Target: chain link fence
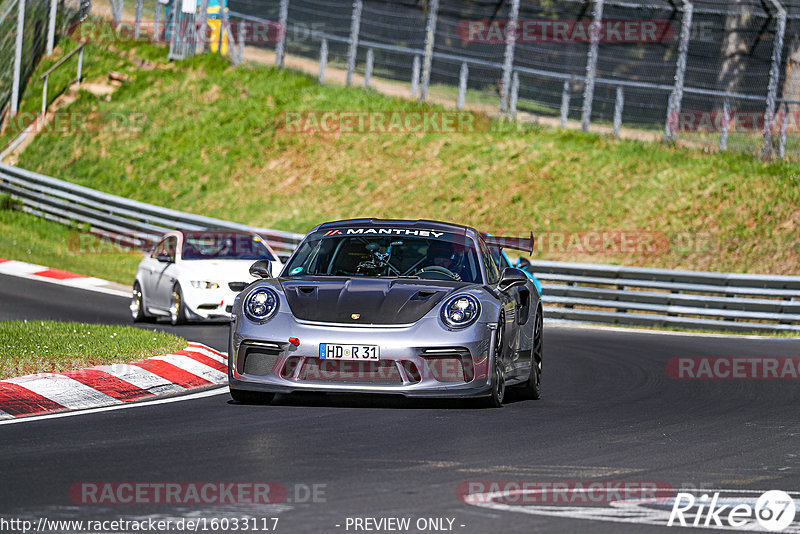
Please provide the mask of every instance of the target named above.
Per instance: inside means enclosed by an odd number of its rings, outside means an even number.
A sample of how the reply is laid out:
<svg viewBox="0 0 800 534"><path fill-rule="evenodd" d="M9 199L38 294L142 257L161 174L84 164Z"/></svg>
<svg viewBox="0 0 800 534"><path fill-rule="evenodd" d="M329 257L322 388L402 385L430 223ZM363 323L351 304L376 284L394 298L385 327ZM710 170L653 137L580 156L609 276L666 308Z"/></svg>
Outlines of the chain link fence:
<svg viewBox="0 0 800 534"><path fill-rule="evenodd" d="M87 15L91 6L91 0L0 0L0 124L7 114L13 114L17 112L21 95L40 58L46 53L51 53L59 35L66 33L74 23Z"/></svg>

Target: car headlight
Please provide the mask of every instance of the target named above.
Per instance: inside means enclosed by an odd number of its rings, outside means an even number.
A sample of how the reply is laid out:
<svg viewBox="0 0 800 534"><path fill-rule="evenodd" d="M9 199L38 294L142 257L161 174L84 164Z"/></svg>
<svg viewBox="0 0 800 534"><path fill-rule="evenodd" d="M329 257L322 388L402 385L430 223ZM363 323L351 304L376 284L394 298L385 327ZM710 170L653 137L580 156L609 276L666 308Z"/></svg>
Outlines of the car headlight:
<svg viewBox="0 0 800 534"><path fill-rule="evenodd" d="M219 288L219 284L214 282L208 281L191 281L192 286L197 289L215 289Z"/></svg>
<svg viewBox="0 0 800 534"><path fill-rule="evenodd" d="M243 309L248 318L257 322L262 322L272 318L276 312L278 307L278 297L275 291L269 288L261 288L255 290L248 295L245 300L243 305Z"/></svg>
<svg viewBox="0 0 800 534"><path fill-rule="evenodd" d="M453 328L463 328L468 326L475 322L480 314L480 304L477 298L469 294L465 294L452 297L445 302L441 309L441 317L446 326Z"/></svg>

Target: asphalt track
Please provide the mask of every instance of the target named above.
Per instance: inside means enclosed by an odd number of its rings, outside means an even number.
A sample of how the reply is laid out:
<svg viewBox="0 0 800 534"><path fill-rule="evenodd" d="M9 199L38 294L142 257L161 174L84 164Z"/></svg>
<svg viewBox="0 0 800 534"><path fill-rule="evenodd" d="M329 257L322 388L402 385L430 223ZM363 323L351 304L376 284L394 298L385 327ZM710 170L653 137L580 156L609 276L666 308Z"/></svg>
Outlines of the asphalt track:
<svg viewBox="0 0 800 534"><path fill-rule="evenodd" d="M545 326L544 396L541 401L513 400L498 410L479 409L462 403L348 396L280 396L271 406L237 405L224 394L173 403L0 426L0 518L89 519L211 517L280 517L277 533L355 532L345 528L347 517L444 517L454 519L453 531L464 533L516 532L615 533L667 531L669 527L599 521L481 508L461 502L455 491L461 482L480 480L508 481L605 480L664 481L676 487L800 490L800 434L798 381L754 380L679 381L667 377L666 360L678 356L800 356L800 341L664 335ZM244 505L83 505L69 499L71 485L89 481L124 482L279 482L289 489L289 501L277 507ZM0 275L0 318L53 319L128 324L126 299ZM224 350L227 325L173 327L150 324ZM319 484L318 502L300 502L294 491Z"/></svg>

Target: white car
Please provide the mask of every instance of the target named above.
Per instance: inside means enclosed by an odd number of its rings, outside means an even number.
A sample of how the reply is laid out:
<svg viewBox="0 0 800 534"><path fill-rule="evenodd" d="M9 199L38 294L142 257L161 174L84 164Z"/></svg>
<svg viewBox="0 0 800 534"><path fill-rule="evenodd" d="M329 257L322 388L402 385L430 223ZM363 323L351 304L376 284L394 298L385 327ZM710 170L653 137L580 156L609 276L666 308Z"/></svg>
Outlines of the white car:
<svg viewBox="0 0 800 534"><path fill-rule="evenodd" d="M165 234L158 243L151 254L143 259L138 266L133 288L130 309L133 321L142 321L149 317L167 317L174 324L190 321L215 320L226 320L230 318L234 300L237 294L257 278L248 273L250 267L256 260L269 260L272 272L279 272L282 266L276 254L266 241L254 233L215 230L188 232L175 231Z"/></svg>

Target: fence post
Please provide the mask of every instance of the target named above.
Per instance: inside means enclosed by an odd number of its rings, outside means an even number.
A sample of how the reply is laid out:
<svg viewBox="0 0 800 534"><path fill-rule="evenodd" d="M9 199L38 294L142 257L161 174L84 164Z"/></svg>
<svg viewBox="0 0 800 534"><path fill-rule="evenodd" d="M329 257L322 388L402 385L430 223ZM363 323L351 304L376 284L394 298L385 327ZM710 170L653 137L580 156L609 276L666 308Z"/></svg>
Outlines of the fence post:
<svg viewBox="0 0 800 534"><path fill-rule="evenodd" d="M158 43L160 39L160 27L161 9L161 5L159 0L155 0L154 15L154 19L153 40ZM205 26L202 27L205 29ZM204 40L205 43L205 37Z"/></svg>
<svg viewBox="0 0 800 534"><path fill-rule="evenodd" d="M429 8L426 32L425 49L424 54L420 100L426 100L431 73L435 36L435 32L437 21L439 4L439 0L431 0L428 7Z"/></svg>
<svg viewBox="0 0 800 534"><path fill-rule="evenodd" d="M359 35L361 15L363 6L362 0L354 0L353 5L351 19L351 30L349 40L349 45L346 72L346 86L350 87L355 67Z"/></svg>
<svg viewBox="0 0 800 534"><path fill-rule="evenodd" d="M726 98L723 103L723 120L722 127L720 135L719 144L719 151L727 151L727 146L728 136L730 121L730 104L728 98Z"/></svg>
<svg viewBox="0 0 800 534"><path fill-rule="evenodd" d="M240 22L239 27L239 34L237 58L235 65L240 65L243 61L244 50L246 34L246 25L244 22Z"/></svg>
<svg viewBox="0 0 800 534"><path fill-rule="evenodd" d="M788 104L784 103L783 108L783 115L781 118L780 135L778 149L778 159L784 159L785 155L786 140L787 128L788 116L789 112L788 108Z"/></svg>
<svg viewBox="0 0 800 534"><path fill-rule="evenodd" d="M613 128L614 136L618 138L622 121L622 113L624 105L624 92L622 86L618 86L616 89L616 95L614 116L613 123Z"/></svg>
<svg viewBox="0 0 800 534"><path fill-rule="evenodd" d="M53 53L55 37L56 21L57 10L58 0L51 0L50 4L49 19L48 28L47 43L46 54L49 55Z"/></svg>
<svg viewBox="0 0 800 534"><path fill-rule="evenodd" d="M209 49L209 36L210 34L208 24L208 0L202 0L199 10L195 19L195 27L196 25L198 35L202 35L202 49L201 53L206 53ZM195 48L195 54L197 51L197 45Z"/></svg>
<svg viewBox="0 0 800 534"><path fill-rule="evenodd" d="M78 88L81 84L82 76L82 69L84 52L85 48L82 46L78 54L77 70L76 79Z"/></svg>
<svg viewBox="0 0 800 534"><path fill-rule="evenodd" d="M693 13L693 5L690 0L683 0L683 13L678 55L676 66L676 72L674 77L675 83L672 91L669 96L665 132L665 141L674 141L677 135L677 131L673 128L675 120L679 115L681 108L683 94L685 74Z"/></svg>
<svg viewBox="0 0 800 534"><path fill-rule="evenodd" d="M222 52L224 37L226 35L230 36L229 20L228 13L223 4L225 4L221 1L220 11L221 19L218 48L218 53L222 56ZM229 49L229 54L232 56L235 52Z"/></svg>
<svg viewBox="0 0 800 534"><path fill-rule="evenodd" d="M415 55L413 60L412 71L411 87L410 88L411 98L416 98L418 95L418 91L420 75L420 59L419 55Z"/></svg>
<svg viewBox="0 0 800 534"><path fill-rule="evenodd" d="M511 87L510 92L509 111L509 115L513 120L515 117L517 108L519 85L519 77L518 72L514 71L512 77Z"/></svg>
<svg viewBox="0 0 800 534"><path fill-rule="evenodd" d="M563 85L561 105L560 112L560 128L566 128L567 124L569 110L570 94L570 82L565 80Z"/></svg>
<svg viewBox="0 0 800 534"><path fill-rule="evenodd" d="M326 68L328 56L328 48L327 39L323 38L321 41L320 52L319 71L318 78L320 83L324 83L325 79Z"/></svg>
<svg viewBox="0 0 800 534"><path fill-rule="evenodd" d="M24 25L25 19L25 0L17 0L17 10L18 8L17 18L15 50L12 87L11 100L10 116L15 116L18 111L19 101L20 83Z"/></svg>
<svg viewBox="0 0 800 534"><path fill-rule="evenodd" d="M780 3L776 0L771 0L773 4L778 11L775 37L772 54L772 59L764 119L763 141L761 155L762 159L768 158L772 149L772 129L776 105L776 101L780 72L783 44L786 27L787 15L786 11Z"/></svg>
<svg viewBox="0 0 800 534"><path fill-rule="evenodd" d="M48 87L49 75L46 75L44 79L43 85L42 100L42 108L41 115L43 120L46 113L47 105L47 93Z"/></svg>
<svg viewBox="0 0 800 534"><path fill-rule="evenodd" d="M518 27L519 5L519 0L511 0L509 19L505 30L506 45L505 50L501 84L500 113L507 113L508 109L508 101L511 78Z"/></svg>
<svg viewBox="0 0 800 534"><path fill-rule="evenodd" d="M134 39L138 41L140 34L141 22L142 18L143 0L137 0L136 3L135 13L134 32Z"/></svg>
<svg viewBox="0 0 800 534"><path fill-rule="evenodd" d="M586 74L586 79L584 88L582 118L582 127L583 131L588 131L591 119L592 106L598 56L600 27L602 23L604 0L594 0L593 21L591 27L591 42L589 52L587 57Z"/></svg>
<svg viewBox="0 0 800 534"><path fill-rule="evenodd" d="M285 51L285 46L288 33L287 27L288 19L288 12L289 0L281 0L279 11L279 20L280 30L283 34L276 44L275 53L275 63L277 67L282 67L284 63Z"/></svg>
<svg viewBox="0 0 800 534"><path fill-rule="evenodd" d="M374 58L374 52L372 48L368 48L367 52L366 61L364 80L364 87L369 89L372 74Z"/></svg>
<svg viewBox="0 0 800 534"><path fill-rule="evenodd" d="M110 0L112 7L112 13L113 19L115 24L118 24L121 20L122 13L124 6L124 0Z"/></svg>
<svg viewBox="0 0 800 534"><path fill-rule="evenodd" d="M462 110L464 106L466 93L467 89L468 73L468 64L463 61L460 69L458 94L457 107L460 110Z"/></svg>

